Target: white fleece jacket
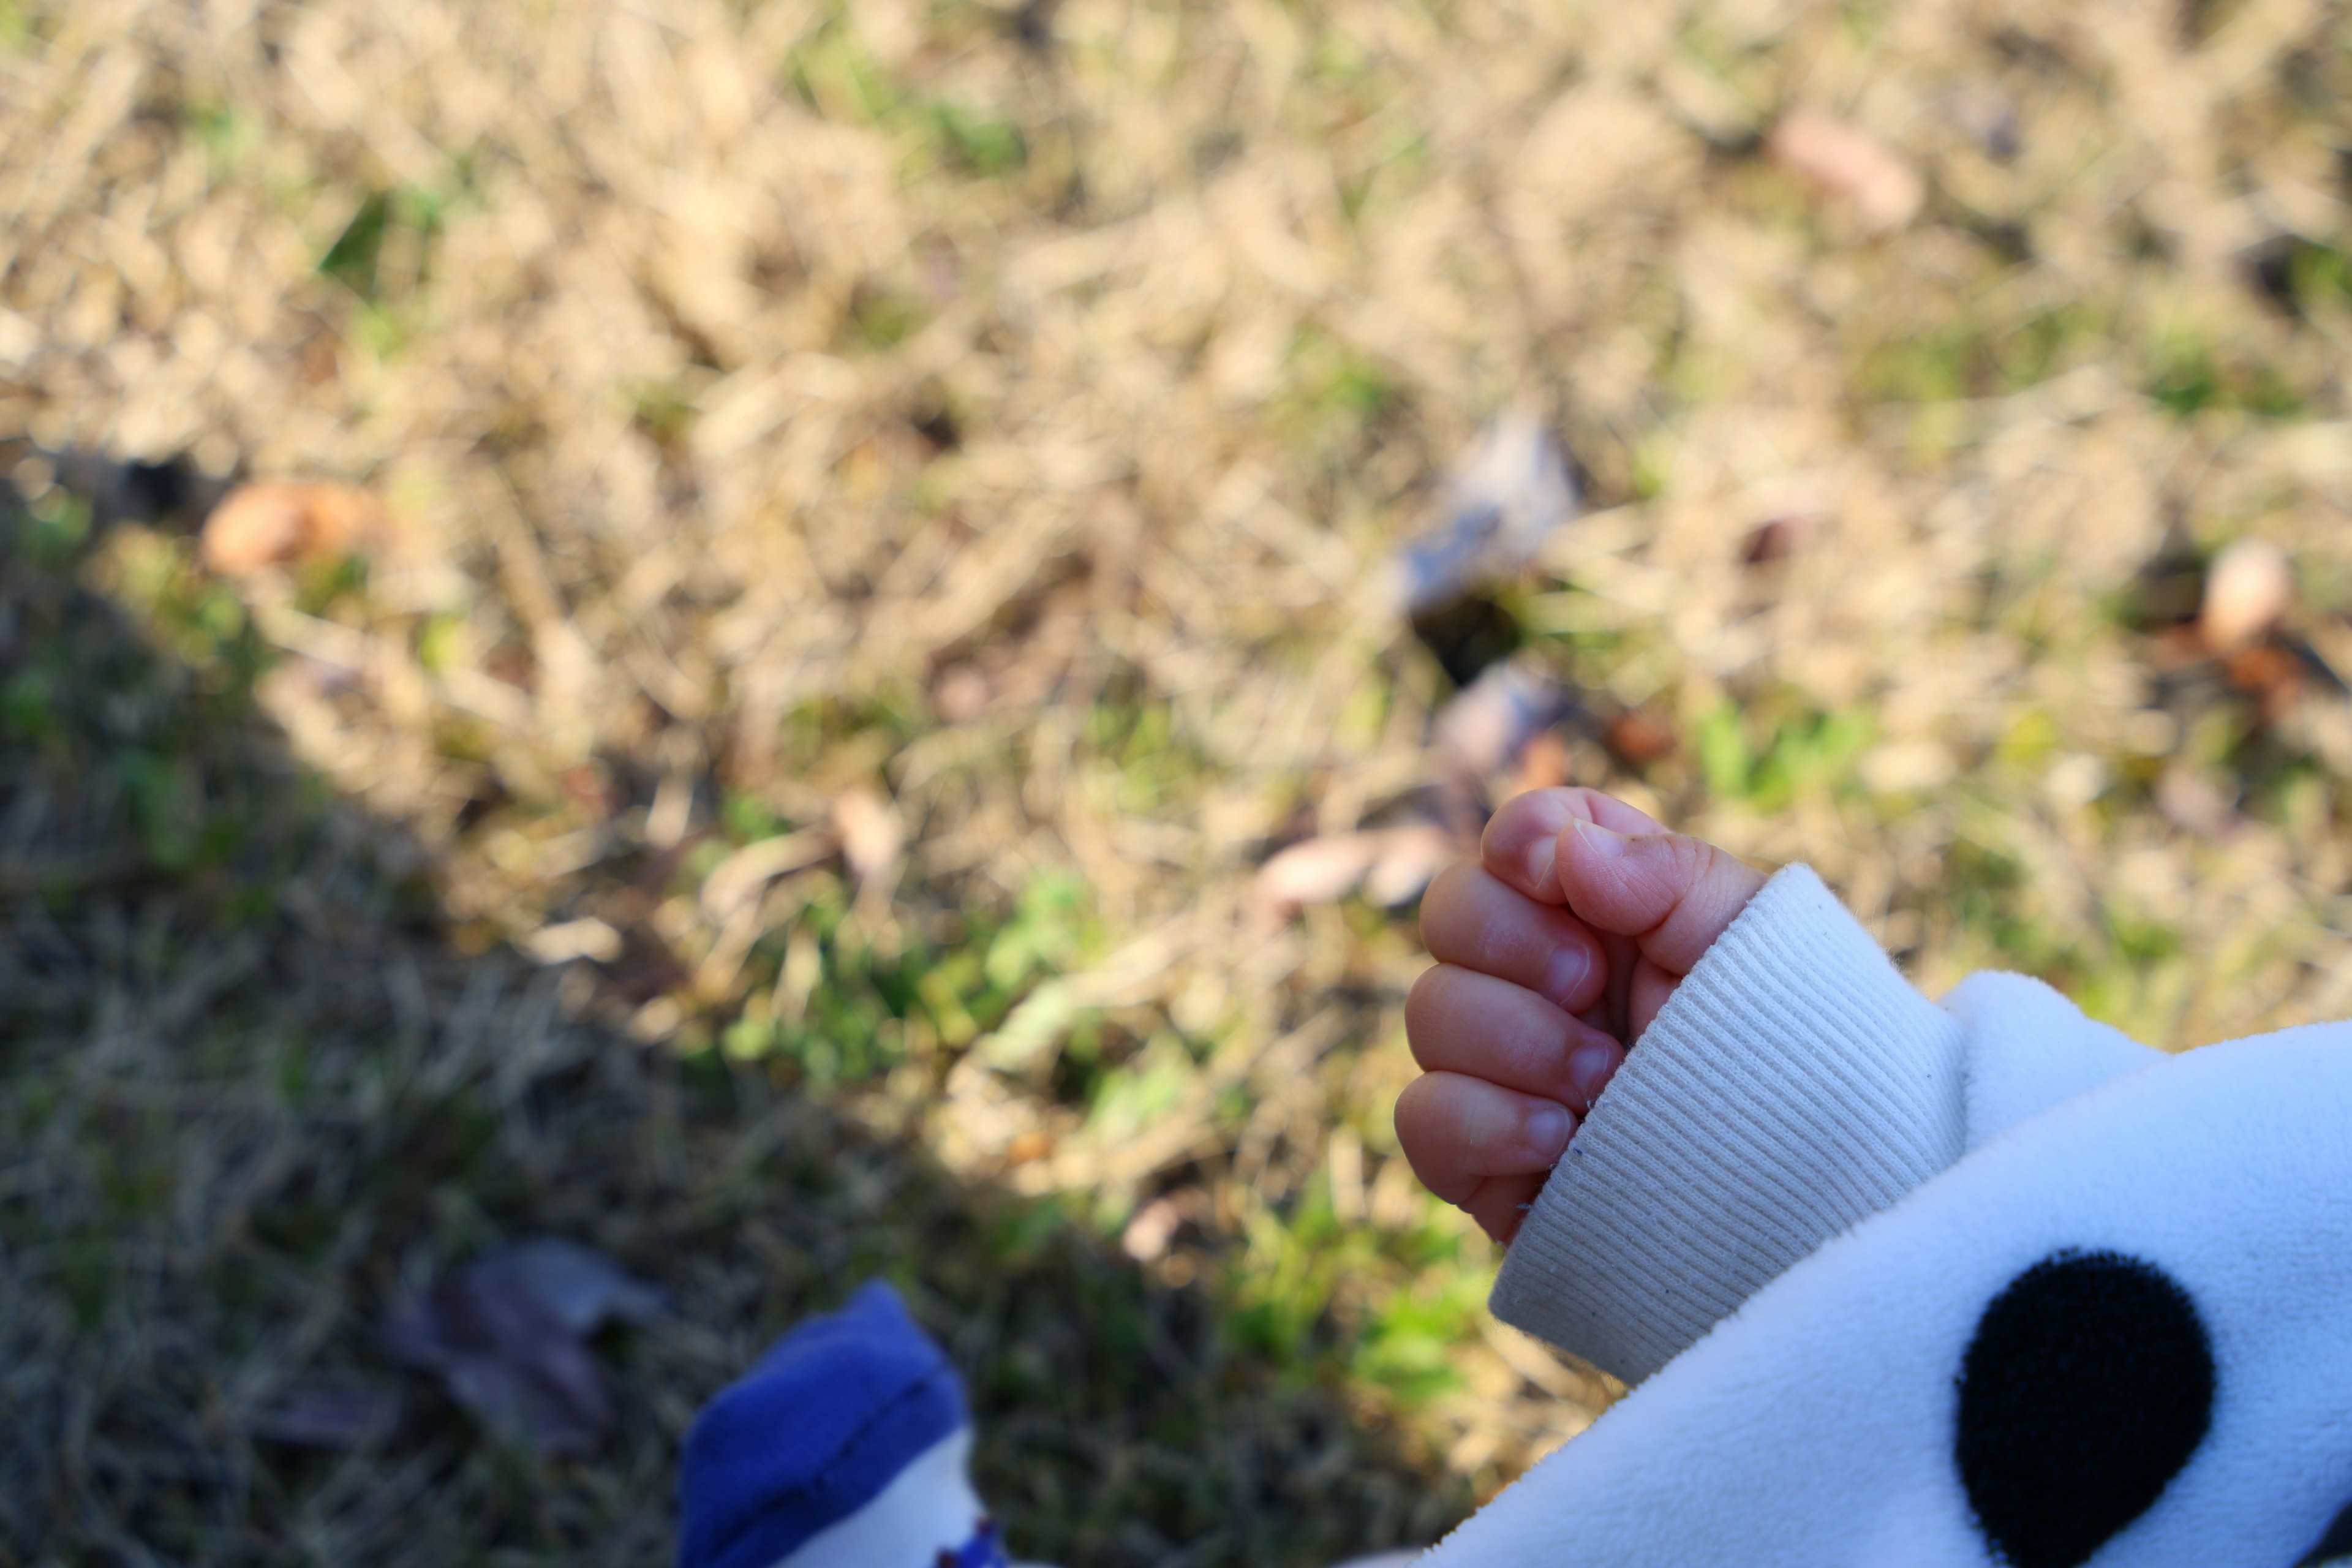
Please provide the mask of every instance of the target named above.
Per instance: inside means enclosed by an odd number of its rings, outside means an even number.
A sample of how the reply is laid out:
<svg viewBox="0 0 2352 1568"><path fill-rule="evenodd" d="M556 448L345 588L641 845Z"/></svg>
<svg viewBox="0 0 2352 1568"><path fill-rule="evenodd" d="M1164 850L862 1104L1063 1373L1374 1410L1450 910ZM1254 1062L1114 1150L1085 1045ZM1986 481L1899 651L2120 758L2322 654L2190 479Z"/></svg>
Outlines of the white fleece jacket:
<svg viewBox="0 0 2352 1568"><path fill-rule="evenodd" d="M1973 976L1937 1007L1917 995L1810 871L1793 867L1773 879L1677 990L1597 1105L1515 1239L1494 1294L1496 1314L1639 1384L1632 1394L1432 1551L1436 1568L1666 1564L2258 1565L2288 1568L2352 1557L2352 1026L2318 1026L2166 1058L2090 1019L2039 982L2008 974Z"/></svg>

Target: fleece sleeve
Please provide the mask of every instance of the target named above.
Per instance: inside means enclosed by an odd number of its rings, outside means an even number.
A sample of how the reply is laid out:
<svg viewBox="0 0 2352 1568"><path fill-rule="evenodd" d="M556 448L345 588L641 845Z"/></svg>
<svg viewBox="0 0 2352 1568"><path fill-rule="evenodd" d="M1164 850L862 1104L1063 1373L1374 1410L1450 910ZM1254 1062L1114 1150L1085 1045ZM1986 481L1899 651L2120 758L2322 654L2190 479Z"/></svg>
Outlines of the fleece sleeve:
<svg viewBox="0 0 2352 1568"><path fill-rule="evenodd" d="M1774 877L1686 977L1633 1051L1544 1187L1507 1254L1491 1300L1496 1316L1633 1384L1662 1366L1788 1267L1952 1163L2008 1124L2159 1055L2084 1016L2045 984L2013 974L1972 976L1940 1008L1920 996L1810 869L1798 865Z"/></svg>
<svg viewBox="0 0 2352 1568"><path fill-rule="evenodd" d="M2161 1059L2164 1053L2136 1042L2114 1027L2086 1017L2074 1005L2042 981L2018 974L1990 972L1969 976L1939 1004L1961 1024L1967 1040L1967 1148L1970 1152L2004 1129L2114 1077Z"/></svg>

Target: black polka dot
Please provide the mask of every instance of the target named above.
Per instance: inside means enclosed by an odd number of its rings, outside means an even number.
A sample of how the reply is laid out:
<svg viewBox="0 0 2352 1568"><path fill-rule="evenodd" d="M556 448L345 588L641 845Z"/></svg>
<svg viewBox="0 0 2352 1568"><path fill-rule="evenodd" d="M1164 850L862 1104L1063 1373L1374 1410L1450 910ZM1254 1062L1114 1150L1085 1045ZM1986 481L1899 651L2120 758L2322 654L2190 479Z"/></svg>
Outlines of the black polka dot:
<svg viewBox="0 0 2352 1568"><path fill-rule="evenodd" d="M2216 1374L2208 1337L2189 1293L2157 1266L2111 1252L2062 1251L2014 1278L1984 1310L1967 1352L1959 1384L1956 1462L1979 1525L1991 1549L2012 1568L2074 1568L2153 1504L2197 1448L2210 1425Z"/></svg>

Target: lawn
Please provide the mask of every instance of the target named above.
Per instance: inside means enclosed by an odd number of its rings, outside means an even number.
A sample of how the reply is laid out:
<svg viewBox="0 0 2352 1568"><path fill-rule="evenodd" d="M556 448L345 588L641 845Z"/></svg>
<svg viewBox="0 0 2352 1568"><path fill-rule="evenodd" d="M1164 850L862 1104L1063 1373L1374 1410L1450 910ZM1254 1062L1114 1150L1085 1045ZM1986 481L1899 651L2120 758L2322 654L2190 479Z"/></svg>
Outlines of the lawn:
<svg viewBox="0 0 2352 1568"><path fill-rule="evenodd" d="M1563 780L1605 787L1766 865L1811 861L1931 994L1989 964L2042 974L2137 1037L2179 1048L2352 1009L2352 23L2317 0L2027 5L1103 0L481 0L0 1L0 1563L645 1563L670 1552L676 1447L694 1409L789 1323L886 1276L964 1370L982 1422L980 1476L1020 1555L1064 1563L1300 1568L1436 1534L1622 1392L1486 1317L1494 1249L1412 1184L1391 1132L1420 879L1513 788ZM667 1292L667 1310L598 1337L618 1417L586 1454L536 1455L390 1360L377 1329L394 1303L502 1243L552 1234L595 1247ZM1483 432L1549 442L1576 502L1409 605ZM214 506L245 481L295 481L296 534L229 547Z"/></svg>

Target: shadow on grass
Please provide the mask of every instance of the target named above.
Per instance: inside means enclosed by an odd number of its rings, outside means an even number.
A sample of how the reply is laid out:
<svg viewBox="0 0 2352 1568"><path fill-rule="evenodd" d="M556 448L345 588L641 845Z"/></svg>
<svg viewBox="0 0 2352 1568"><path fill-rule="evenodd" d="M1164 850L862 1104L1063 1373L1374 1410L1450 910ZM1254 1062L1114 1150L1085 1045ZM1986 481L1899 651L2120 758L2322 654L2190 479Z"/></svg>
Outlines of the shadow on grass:
<svg viewBox="0 0 2352 1568"><path fill-rule="evenodd" d="M684 1059L585 1021L587 975L451 946L414 848L306 777L249 700L254 650L204 668L179 660L76 580L89 542L47 535L4 490L0 499L0 1560L37 1562L648 1563L670 1554L675 1453L694 1410L784 1328L876 1274L895 1279L970 1380L981 1425L980 1480L1023 1555L1069 1563L1307 1564L1435 1535L1471 1500L1352 1417L1343 1394L1244 1346L1205 1289L1159 1284L1051 1207L959 1184L912 1142L880 1137L712 1051ZM430 1388L387 1367L370 1331L388 1295L496 1242L535 1232L590 1241L667 1289L677 1310L661 1323L604 1339L622 1412L617 1432L592 1459L540 1463L503 1451ZM308 1410L398 1409L397 1420L352 1444L286 1442Z"/></svg>

